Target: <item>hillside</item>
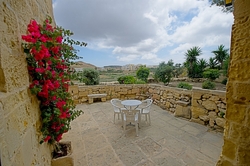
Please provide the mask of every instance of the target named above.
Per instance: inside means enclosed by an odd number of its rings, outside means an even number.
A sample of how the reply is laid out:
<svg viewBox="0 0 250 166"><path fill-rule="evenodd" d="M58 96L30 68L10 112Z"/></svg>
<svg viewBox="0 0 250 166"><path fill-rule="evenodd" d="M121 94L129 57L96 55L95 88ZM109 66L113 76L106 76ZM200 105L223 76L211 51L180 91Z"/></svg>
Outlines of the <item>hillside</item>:
<svg viewBox="0 0 250 166"><path fill-rule="evenodd" d="M94 69L98 68L94 65L80 61L77 61L77 63L76 61L74 65L71 65L72 68L90 68Z"/></svg>

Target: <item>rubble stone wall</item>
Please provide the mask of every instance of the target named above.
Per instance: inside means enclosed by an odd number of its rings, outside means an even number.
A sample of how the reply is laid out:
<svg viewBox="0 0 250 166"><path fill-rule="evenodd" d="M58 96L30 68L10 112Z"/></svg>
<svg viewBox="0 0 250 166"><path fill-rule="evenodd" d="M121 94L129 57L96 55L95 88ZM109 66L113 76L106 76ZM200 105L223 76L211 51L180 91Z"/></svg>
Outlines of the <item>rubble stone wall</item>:
<svg viewBox="0 0 250 166"><path fill-rule="evenodd" d="M92 94L100 94L107 93L107 101L113 98L117 98L122 100L127 99L136 99L143 100L147 98L152 98L155 104L168 111L172 113L177 117L182 117L190 120L204 125L208 125L217 129L223 130L225 122L226 104L225 91L218 91L195 88L193 90L189 90L171 87L154 84L128 85L117 85L107 85L85 86L77 86L79 85L70 86L69 91L71 93L75 103L84 103L88 101L87 95Z"/></svg>
<svg viewBox="0 0 250 166"><path fill-rule="evenodd" d="M28 77L26 58L21 46L21 35L26 34L27 26L31 19L35 19L41 24L48 14L53 17L52 10L52 4L51 0L46 0L42 1L38 0L2 0L0 3L0 79L0 161L2 166L7 166L16 165L20 166L41 165L50 165L51 159L51 147L46 144L47 143L40 145L39 142L41 138L40 127L41 125L39 103L36 98L29 91L29 75Z"/></svg>

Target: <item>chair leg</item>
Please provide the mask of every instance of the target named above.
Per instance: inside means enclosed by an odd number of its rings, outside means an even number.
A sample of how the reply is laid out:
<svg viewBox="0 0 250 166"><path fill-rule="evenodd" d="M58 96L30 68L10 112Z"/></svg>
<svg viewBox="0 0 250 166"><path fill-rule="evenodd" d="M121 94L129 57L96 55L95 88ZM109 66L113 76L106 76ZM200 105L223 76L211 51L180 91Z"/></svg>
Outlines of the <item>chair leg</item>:
<svg viewBox="0 0 250 166"><path fill-rule="evenodd" d="M114 124L115 122L115 116L116 114L114 112Z"/></svg>
<svg viewBox="0 0 250 166"><path fill-rule="evenodd" d="M149 125L151 125L150 113L148 114L149 118Z"/></svg>
<svg viewBox="0 0 250 166"><path fill-rule="evenodd" d="M138 123L135 124L136 130L136 136L138 136Z"/></svg>

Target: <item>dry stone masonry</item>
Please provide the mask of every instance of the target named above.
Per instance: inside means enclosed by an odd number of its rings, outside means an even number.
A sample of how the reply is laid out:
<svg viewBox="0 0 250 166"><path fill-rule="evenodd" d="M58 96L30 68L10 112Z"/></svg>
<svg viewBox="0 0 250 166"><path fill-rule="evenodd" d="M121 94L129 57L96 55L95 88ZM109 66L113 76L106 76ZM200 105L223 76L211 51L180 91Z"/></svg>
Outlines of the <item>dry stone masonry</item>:
<svg viewBox="0 0 250 166"><path fill-rule="evenodd" d="M171 87L153 84L144 85L122 85L107 85L85 86L77 86L79 85L70 86L69 91L72 95L73 100L74 99L75 104L88 102L89 103L93 103L93 99L89 96L103 97L99 95L105 95L105 99L101 100L104 101L109 100L113 98L124 99L136 99L143 100L147 98L152 98L155 104L168 111L169 111L175 115L173 116L185 118L191 121L205 125L208 125L214 129L218 130L223 131L225 123L226 104L225 91L219 91L209 90L194 88L193 90L189 90Z"/></svg>

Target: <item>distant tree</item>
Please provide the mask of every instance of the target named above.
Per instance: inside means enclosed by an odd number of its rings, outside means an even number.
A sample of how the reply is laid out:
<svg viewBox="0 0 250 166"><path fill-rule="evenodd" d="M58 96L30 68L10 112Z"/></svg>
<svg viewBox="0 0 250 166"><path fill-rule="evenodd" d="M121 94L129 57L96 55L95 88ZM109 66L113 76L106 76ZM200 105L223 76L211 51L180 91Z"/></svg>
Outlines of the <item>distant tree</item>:
<svg viewBox="0 0 250 166"><path fill-rule="evenodd" d="M185 63L185 67L187 67L188 72L188 76L191 78L195 78L197 74L196 71L197 73L197 57L201 55L202 53L201 48L196 46L194 47L193 47L186 51L188 52L185 53L186 59Z"/></svg>
<svg viewBox="0 0 250 166"><path fill-rule="evenodd" d="M156 79L164 83L164 85L168 85L170 81L173 76L173 66L168 66L170 65L165 64L165 62L161 62L156 70L155 75L155 79Z"/></svg>
<svg viewBox="0 0 250 166"><path fill-rule="evenodd" d="M143 65L144 66L140 66L138 70L137 69L136 74L137 78L142 80L146 82L147 82L148 77L150 72L150 69Z"/></svg>
<svg viewBox="0 0 250 166"><path fill-rule="evenodd" d="M172 59L170 59L167 63L168 66L174 67L174 63Z"/></svg>
<svg viewBox="0 0 250 166"><path fill-rule="evenodd" d="M234 8L233 5L227 6L225 6L225 0L210 0L212 5L216 5L217 6L222 7L222 11L227 13L232 12L233 12Z"/></svg>
<svg viewBox="0 0 250 166"><path fill-rule="evenodd" d="M200 69L200 70L202 74L204 70L207 66L207 61L205 59L201 58L202 59L199 59L197 63Z"/></svg>
<svg viewBox="0 0 250 166"><path fill-rule="evenodd" d="M175 64L173 72L174 76L174 77L178 78L183 72L183 68L180 63L176 63L178 64Z"/></svg>
<svg viewBox="0 0 250 166"><path fill-rule="evenodd" d="M218 65L218 63L217 63L215 58L214 57L210 57L209 60L208 65L210 69L216 69Z"/></svg>
<svg viewBox="0 0 250 166"><path fill-rule="evenodd" d="M100 78L99 77L99 72L97 70L91 69L85 69L82 73L83 78L82 78L84 83L87 85L98 85L99 83Z"/></svg>
<svg viewBox="0 0 250 166"><path fill-rule="evenodd" d="M229 49L225 49L224 46L225 45L219 45L217 50L211 52L215 54L215 58L220 65L220 69L224 68L223 67L223 62L229 55L228 53Z"/></svg>

